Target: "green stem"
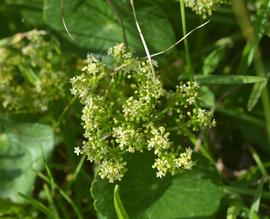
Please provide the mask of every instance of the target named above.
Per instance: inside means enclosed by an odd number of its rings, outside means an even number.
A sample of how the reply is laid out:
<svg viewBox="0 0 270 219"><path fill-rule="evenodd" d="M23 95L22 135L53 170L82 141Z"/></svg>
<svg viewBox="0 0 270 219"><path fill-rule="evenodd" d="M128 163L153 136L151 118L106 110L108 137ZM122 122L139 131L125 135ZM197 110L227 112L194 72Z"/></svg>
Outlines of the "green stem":
<svg viewBox="0 0 270 219"><path fill-rule="evenodd" d="M138 21L135 8L134 3L134 1L132 0L130 0L130 2L132 9L133 14L136 26L141 39L143 45L148 59L151 70L152 73L155 78L155 72L151 57L151 56L149 51L145 40L141 29Z"/></svg>
<svg viewBox="0 0 270 219"><path fill-rule="evenodd" d="M75 203L64 191L64 190L61 189L56 183L51 181L50 179L40 172L39 171L38 176L42 179L47 183L52 185L51 186L55 188L66 201L67 202L70 204L74 211L76 215L76 218L81 219L83 219L83 217L81 213Z"/></svg>
<svg viewBox="0 0 270 219"><path fill-rule="evenodd" d="M190 51L189 50L188 39L186 38L184 39L185 55L186 61L188 69L189 78L192 79L194 73L191 61ZM181 16L182 30L184 37L187 33L186 26L186 24L185 9L184 0L180 0L180 10Z"/></svg>
<svg viewBox="0 0 270 219"><path fill-rule="evenodd" d="M80 172L86 158L86 157L85 153L81 158L78 165L77 166L73 174L72 173L72 178L67 187L70 188L72 185L76 180Z"/></svg>
<svg viewBox="0 0 270 219"><path fill-rule="evenodd" d="M61 123L65 115L70 108L77 98L77 96L74 96L69 102L66 106L62 112L60 116L54 125L54 128L57 128Z"/></svg>
<svg viewBox="0 0 270 219"><path fill-rule="evenodd" d="M251 52L255 51L255 53L253 59L254 66L256 74L260 76L267 77L267 76L261 56L259 48L259 43L260 39L256 34L255 30L249 18L248 12L243 1L241 0L232 0L232 6L234 10L234 12L238 20L239 25L245 38L249 44L253 48L247 51ZM262 97L261 95L266 124L267 133L268 137L268 140L270 140L270 104L268 90L267 84L266 86L262 92Z"/></svg>
<svg viewBox="0 0 270 219"><path fill-rule="evenodd" d="M118 219L129 219L129 218L122 203L119 193L119 185L115 185L114 190L114 200L113 198L114 203L114 207L117 214Z"/></svg>

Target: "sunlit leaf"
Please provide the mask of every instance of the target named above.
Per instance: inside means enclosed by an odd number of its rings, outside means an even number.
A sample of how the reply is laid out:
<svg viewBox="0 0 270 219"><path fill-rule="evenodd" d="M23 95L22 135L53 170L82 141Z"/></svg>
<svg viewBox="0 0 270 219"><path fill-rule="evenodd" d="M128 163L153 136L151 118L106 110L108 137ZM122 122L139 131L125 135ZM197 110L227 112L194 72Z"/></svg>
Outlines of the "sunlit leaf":
<svg viewBox="0 0 270 219"><path fill-rule="evenodd" d="M18 203L23 202L24 199L18 194L20 193L28 195L32 190L36 175L36 172L42 169L45 160L49 155L53 148L53 130L48 126L40 124L33 124L28 123L24 124L19 124L5 128L5 131L0 134L0 176L1 174L0 183L0 197Z"/></svg>

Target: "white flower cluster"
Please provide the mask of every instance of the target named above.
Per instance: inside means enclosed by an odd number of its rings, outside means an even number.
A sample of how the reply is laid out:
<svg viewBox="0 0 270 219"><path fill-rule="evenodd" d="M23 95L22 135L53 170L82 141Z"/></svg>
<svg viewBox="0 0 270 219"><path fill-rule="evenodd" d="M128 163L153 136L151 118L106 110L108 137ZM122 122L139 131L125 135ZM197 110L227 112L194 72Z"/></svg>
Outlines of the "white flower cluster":
<svg viewBox="0 0 270 219"><path fill-rule="evenodd" d="M0 100L4 108L11 111L36 112L43 112L47 110L50 103L51 102L64 96L65 92L64 87L68 80L65 71L66 71L64 61L60 53L59 45L54 39L49 37L45 31L32 30L32 31L15 35L13 39L8 40L14 44L1 47L0 55L0 64L1 68L0 75Z"/></svg>
<svg viewBox="0 0 270 219"><path fill-rule="evenodd" d="M192 127L193 132L194 131L197 131L203 128L210 127L214 127L216 123L216 121L212 118L212 114L211 112L204 109L199 108L195 108L192 110L192 114L189 112L187 113L190 118L187 125L188 127Z"/></svg>
<svg viewBox="0 0 270 219"><path fill-rule="evenodd" d="M101 162L100 167L99 175L102 179L106 178L108 179L110 183L112 183L116 180L117 180L121 179L124 175L125 171L126 173L126 167L125 169L126 162L119 162L117 159L116 161L112 160L105 160Z"/></svg>
<svg viewBox="0 0 270 219"><path fill-rule="evenodd" d="M169 149L170 149L171 145L171 141L170 143L169 138L170 133L168 132L166 132L165 128L162 126L157 129L156 128L152 126L150 132L152 136L148 141L148 150L150 150L154 149L154 153L159 156L162 155L163 152Z"/></svg>
<svg viewBox="0 0 270 219"><path fill-rule="evenodd" d="M142 146L144 145L144 138L143 134L136 130L130 126L124 127L121 126L113 128L113 135L111 135L115 138L115 142L119 144L119 146L122 151L126 151L132 153L136 152L134 151L138 151L142 152L143 150Z"/></svg>
<svg viewBox="0 0 270 219"><path fill-rule="evenodd" d="M176 92L170 93L168 99L170 99L170 105L171 114L176 113L177 117L176 121L178 128L178 132L185 135L189 135L189 130L195 131L199 131L201 129L214 127L216 122L214 120L211 112L201 108L198 104L199 98L198 92L199 86L197 82L190 82L190 81L184 84L182 83L178 86L176 86Z"/></svg>
<svg viewBox="0 0 270 219"><path fill-rule="evenodd" d="M176 86L177 92L178 93L181 95L181 102L176 102L179 103L185 107L187 108L188 106L193 105L197 103L198 96L198 92L197 92L199 87L198 83L195 81L193 82L189 81L185 84L181 84L178 86Z"/></svg>
<svg viewBox="0 0 270 219"><path fill-rule="evenodd" d="M176 158L176 153L166 153L168 154L162 156L155 159L155 162L152 167L156 169L157 170L156 175L157 177L161 178L165 176L168 172L172 174L173 175L178 171L176 170L183 169L190 170L195 164L192 159L192 151L190 148L186 148L185 152L180 153Z"/></svg>
<svg viewBox="0 0 270 219"><path fill-rule="evenodd" d="M221 5L221 4L226 2L226 0L184 0L185 6L191 8L196 14L200 15L204 18L208 18L207 17L212 15L212 10L213 10L217 7Z"/></svg>
<svg viewBox="0 0 270 219"><path fill-rule="evenodd" d="M154 109L158 99L164 95L164 91L162 87L162 84L160 80L154 77L152 77L148 79L144 78L149 74L150 69L145 65L145 62L143 62L143 66L145 66L141 69L141 73L143 73L141 77L135 76L135 80L136 79L138 84L132 84L131 88L135 89L134 90L134 96L130 96L126 101L123 106L123 113L127 121L135 121L140 122L140 120L144 120L145 121L149 119L149 115L150 115L153 109ZM147 69L145 73L143 72Z"/></svg>
<svg viewBox="0 0 270 219"><path fill-rule="evenodd" d="M192 154L192 150L189 148L187 148L185 152L181 153L179 157L174 159L175 164L177 168L181 168L185 169L190 170L194 164L194 163L191 158Z"/></svg>
<svg viewBox="0 0 270 219"><path fill-rule="evenodd" d="M180 169L190 169L193 165L191 149L183 149L179 146L175 146L174 142L170 140L171 132L167 131L169 127L165 120L171 121L172 125L176 125L180 115L185 115L185 128L188 129L186 120L193 119L196 117L196 128L203 124L208 124L204 117L204 111L194 111L195 116L189 116L184 110L198 109L196 106L198 98L197 90L198 84L191 82L178 86L175 92L166 92L163 88L162 84L158 77L152 73L150 66L148 61L137 59L132 54L122 43L108 50L108 53L111 57L110 65L105 65L101 60L89 55L87 58L85 67L82 70L81 74L71 79L72 88L71 92L79 97L80 101L83 105L82 116L83 127L85 131L84 136L86 139L83 143L82 148L74 148L77 154L86 154L89 160L99 164L99 169L98 173L101 177L113 182L117 180L121 180L127 170L126 163L124 158L126 153L144 152L145 150L152 151L156 158L155 162L152 167L157 171L157 177L164 177L167 173L174 174ZM166 117L170 107L174 117ZM191 128L195 125L195 120L190 124ZM157 67L157 62L153 64Z"/></svg>

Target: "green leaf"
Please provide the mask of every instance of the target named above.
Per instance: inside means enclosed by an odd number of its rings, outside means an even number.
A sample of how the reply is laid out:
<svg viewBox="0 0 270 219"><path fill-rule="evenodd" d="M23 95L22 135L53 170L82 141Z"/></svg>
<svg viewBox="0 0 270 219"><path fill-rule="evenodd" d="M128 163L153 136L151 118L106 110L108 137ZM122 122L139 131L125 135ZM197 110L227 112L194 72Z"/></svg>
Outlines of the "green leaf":
<svg viewBox="0 0 270 219"><path fill-rule="evenodd" d="M44 165L43 159L48 157L53 148L53 130L48 126L40 124L34 124L27 123L23 124L18 124L13 126L7 127L5 131L0 134L0 176L1 174L0 183L0 198L8 199L16 203L20 203L25 200L19 195L19 193L27 195L32 191L34 182L36 176L36 172L42 169Z"/></svg>
<svg viewBox="0 0 270 219"><path fill-rule="evenodd" d="M195 78L195 80L199 82L201 84L250 84L254 83L263 82L267 81L267 77L257 76L237 75L208 75L210 76L204 75L196 75Z"/></svg>
<svg viewBox="0 0 270 219"><path fill-rule="evenodd" d="M210 165L206 159L199 156L193 156L196 161L196 166L190 171L184 171L180 174L173 176L168 176L162 179L156 178L152 165L154 161L152 156L146 152L142 154L136 154L128 159L128 171L123 179L119 184L120 188L120 195L124 206L130 218L135 219L141 219L152 218L156 219L187 218L207 218L211 216L218 210L221 199L223 195L223 189L220 184L218 175L214 167ZM114 185L106 181L96 177L91 187L91 191L96 209L103 218L117 219L113 204L113 199Z"/></svg>
<svg viewBox="0 0 270 219"><path fill-rule="evenodd" d="M215 102L215 94L206 86L201 86L199 90L200 102L201 105L204 106L208 107L210 108L214 106Z"/></svg>
<svg viewBox="0 0 270 219"><path fill-rule="evenodd" d="M257 103L261 96L265 87L266 87L267 83L267 81L262 81L264 82L256 83L255 83L253 87L249 97L247 107L249 112L250 111L251 111Z"/></svg>
<svg viewBox="0 0 270 219"><path fill-rule="evenodd" d="M257 4L257 15L255 18L254 27L255 25L255 33L256 33L258 38L262 38L263 34L264 35L268 25L269 25L270 11L270 1L268 0L260 0L262 1L258 2L260 4Z"/></svg>
<svg viewBox="0 0 270 219"><path fill-rule="evenodd" d="M243 207L243 203L239 200L232 200L230 204L230 205L227 210L227 214L226 219L237 219L237 217Z"/></svg>
<svg viewBox="0 0 270 219"><path fill-rule="evenodd" d="M43 213L50 218L55 218L53 214L48 207L47 207L39 201L37 200L22 194L21 195L22 197L30 203L31 203L31 205Z"/></svg>
<svg viewBox="0 0 270 219"><path fill-rule="evenodd" d="M60 1L50 0L44 0L44 16L46 23L61 34L65 38L81 48L93 51L105 52L110 47L120 42L123 42L123 33L121 23L119 20L119 16L121 16L126 34L127 40L130 46L140 52L144 51L140 39L138 32L135 25L129 1L114 1L114 10L108 2L109 1L101 0L82 1L80 0L65 0L63 9L65 22L68 30L71 34L74 40L71 40L63 24L61 12ZM154 51L161 51L172 45L175 41L174 33L171 25L167 17L158 5L153 2L151 3L145 3L136 7L136 11L140 26L150 49Z"/></svg>
<svg viewBox="0 0 270 219"><path fill-rule="evenodd" d="M204 60L203 67L203 73L204 75L208 75L212 73L216 70L217 67L220 62L220 61L223 57L225 52L225 47L223 46L221 47L220 47L211 52Z"/></svg>

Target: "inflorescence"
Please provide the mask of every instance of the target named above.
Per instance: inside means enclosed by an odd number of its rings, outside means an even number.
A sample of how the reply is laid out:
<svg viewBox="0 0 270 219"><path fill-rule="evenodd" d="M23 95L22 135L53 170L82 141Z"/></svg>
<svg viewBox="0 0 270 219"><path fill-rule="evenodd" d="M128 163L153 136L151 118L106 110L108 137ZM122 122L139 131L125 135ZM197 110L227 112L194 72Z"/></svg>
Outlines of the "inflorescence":
<svg viewBox="0 0 270 219"><path fill-rule="evenodd" d="M68 79L63 68L63 60L61 57L59 46L56 40L53 39L44 31L33 30L29 32L16 34L15 36L7 40L6 44L0 48L0 64L1 68L0 75L0 100L4 109L15 112L43 112L47 110L50 102L64 96L64 86Z"/></svg>
<svg viewBox="0 0 270 219"><path fill-rule="evenodd" d="M211 113L203 109L198 106L198 91L199 85L195 82L182 83L176 87L175 91L166 91L163 87L162 83L158 76L153 75L148 60L133 57L133 53L124 46L124 44L120 44L108 50L108 54L111 58L111 62L106 64L96 57L92 55L88 55L85 67L83 67L81 74L71 78L72 89L71 90L72 94L78 96L83 107L82 114L82 123L85 130L83 146L75 148L75 154L86 154L90 161L99 164L99 169L98 173L101 178L106 178L111 182L121 180L127 170L125 154L146 151L152 151L156 158L152 166L156 171L156 177L164 177L167 173L174 174L178 172L182 169L191 169L194 164L192 157L192 150L189 148L182 148L179 141L171 139L179 139L183 136L188 136L191 132L215 125ZM157 67L157 63L153 60L153 64Z"/></svg>
<svg viewBox="0 0 270 219"><path fill-rule="evenodd" d="M206 18L212 15L212 11L219 7L222 4L228 2L228 0L184 0L185 6L189 8L197 14L203 17L204 18Z"/></svg>

